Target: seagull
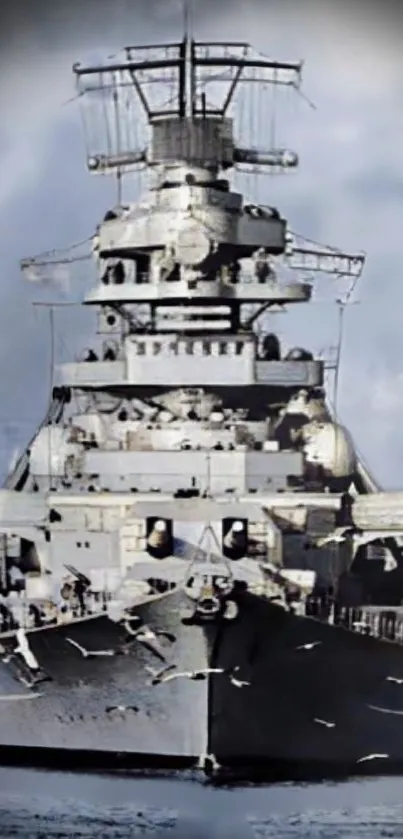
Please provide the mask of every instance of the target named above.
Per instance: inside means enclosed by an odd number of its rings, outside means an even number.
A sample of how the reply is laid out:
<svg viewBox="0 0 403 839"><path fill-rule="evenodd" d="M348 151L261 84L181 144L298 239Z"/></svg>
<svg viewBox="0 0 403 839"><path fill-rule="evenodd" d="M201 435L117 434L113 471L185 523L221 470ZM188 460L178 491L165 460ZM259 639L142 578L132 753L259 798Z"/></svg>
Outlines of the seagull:
<svg viewBox="0 0 403 839"><path fill-rule="evenodd" d="M132 629L129 622L127 620L124 625L127 632L130 637L129 644L133 643L135 641L142 643L146 648L163 662L166 662L166 657L163 649L159 643L159 637L165 638L167 640L172 644L176 641L176 637L172 633L162 630L152 630L148 625L142 625L136 629Z"/></svg>
<svg viewBox="0 0 403 839"><path fill-rule="evenodd" d="M172 644L176 641L176 636L169 632L162 630L151 630L148 626L143 629L138 630L136 634L139 641L150 641L155 640L160 637L168 641Z"/></svg>
<svg viewBox="0 0 403 839"><path fill-rule="evenodd" d="M221 674L224 672L222 668L206 668L202 670L188 671L169 673L166 671L174 668L173 664L170 668L165 668L161 671L157 672L151 667L146 667L147 670L153 677L151 684L159 684L163 682L167 682L179 678L187 678L196 681L201 681L206 679L208 674L212 673ZM163 674L167 672L167 676Z"/></svg>
<svg viewBox="0 0 403 839"><path fill-rule="evenodd" d="M139 709L136 705L112 705L105 708L105 712L109 714L115 712L124 713L127 711L132 711L136 713L140 710Z"/></svg>
<svg viewBox="0 0 403 839"><path fill-rule="evenodd" d="M367 707L372 710L382 713L387 714L403 716L403 710L397 710L385 708L378 706L370 704L367 704Z"/></svg>
<svg viewBox="0 0 403 839"><path fill-rule="evenodd" d="M309 651L313 649L317 646L322 644L322 642L320 641L316 641L314 642L306 643L297 647L296 646L296 650L305 650Z"/></svg>
<svg viewBox="0 0 403 839"><path fill-rule="evenodd" d="M176 665L172 664L167 664L159 670L155 670L155 669L149 666L145 666L146 671L151 674L153 678L151 680L148 684L155 685L160 684L162 680L165 673L169 673L170 671L175 669Z"/></svg>
<svg viewBox="0 0 403 839"><path fill-rule="evenodd" d="M374 753L362 757L357 760L356 763L360 763L373 760L376 759L386 759L390 757L388 754L384 753Z"/></svg>
<svg viewBox="0 0 403 839"><path fill-rule="evenodd" d="M322 725L328 728L334 728L336 724L337 723L328 721L318 718L314 718L314 722L318 724Z"/></svg>
<svg viewBox="0 0 403 839"><path fill-rule="evenodd" d="M351 536L355 534L361 532L356 528L349 525L336 528L335 530L327 535L316 540L315 544L317 548L323 547L331 543L341 543L346 540L346 537Z"/></svg>
<svg viewBox="0 0 403 839"><path fill-rule="evenodd" d="M153 630L147 625L142 625L133 631L128 620L124 625L128 634L140 641L155 641L159 637L164 638L171 643L176 642L176 636L171 632L164 630Z"/></svg>
<svg viewBox="0 0 403 839"><path fill-rule="evenodd" d="M250 685L250 682L238 679L234 674L239 671L240 667L236 666L232 668L205 668L201 670L176 672L174 673L167 672L175 667L174 666L165 668L161 671L157 672L152 669L154 668L145 667L153 676L152 684L159 684L163 682L171 681L178 678L187 678L194 681L204 681L209 674L227 675L234 686L239 688Z"/></svg>
<svg viewBox="0 0 403 839"><path fill-rule="evenodd" d="M398 684L398 685L402 685L403 683L403 678L398 678L391 676L387 676L386 679L386 681L392 682Z"/></svg>
<svg viewBox="0 0 403 839"><path fill-rule="evenodd" d="M241 680L234 676L234 673L240 670L240 666L236 666L228 670L221 670L226 675L228 675L231 682L235 687L240 688L246 686L250 686L251 683L248 681Z"/></svg>
<svg viewBox="0 0 403 839"><path fill-rule="evenodd" d="M78 642L66 636L66 641L79 650L84 658L87 658L101 656L106 656L110 657L116 655L116 651L111 649L105 650L90 651L81 646Z"/></svg>
<svg viewBox="0 0 403 839"><path fill-rule="evenodd" d="M3 663L8 663L12 657L18 654L21 655L30 671L37 671L41 669L29 645L24 629L21 628L16 631L16 636L18 643L17 645L11 653L3 659Z"/></svg>

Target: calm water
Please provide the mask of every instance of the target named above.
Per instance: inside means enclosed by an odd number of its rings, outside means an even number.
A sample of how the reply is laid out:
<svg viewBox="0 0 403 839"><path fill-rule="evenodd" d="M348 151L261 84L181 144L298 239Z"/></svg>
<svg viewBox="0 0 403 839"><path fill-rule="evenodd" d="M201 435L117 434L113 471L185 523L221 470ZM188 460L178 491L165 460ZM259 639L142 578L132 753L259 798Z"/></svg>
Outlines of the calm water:
<svg viewBox="0 0 403 839"><path fill-rule="evenodd" d="M378 839L382 837L403 837L403 778L361 780L337 784L303 785L282 785L265 788L219 789L201 785L189 779L170 778L138 779L38 772L14 769L0 769L0 839L20 837L27 839L119 839L131 837L151 837L161 839L255 839L270 837L281 839Z"/></svg>

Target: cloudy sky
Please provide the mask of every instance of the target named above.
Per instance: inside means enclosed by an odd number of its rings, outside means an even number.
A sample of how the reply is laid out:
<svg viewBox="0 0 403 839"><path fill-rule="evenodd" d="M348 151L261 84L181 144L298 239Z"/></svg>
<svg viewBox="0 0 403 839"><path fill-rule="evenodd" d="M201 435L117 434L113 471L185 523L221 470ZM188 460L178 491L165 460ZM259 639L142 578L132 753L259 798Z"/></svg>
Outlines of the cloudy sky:
<svg viewBox="0 0 403 839"><path fill-rule="evenodd" d="M291 228L313 239L349 250L367 252L367 265L357 292L358 304L347 309L338 399L339 413L352 432L364 459L386 487L403 486L403 291L401 254L403 205L403 54L400 47L403 17L389 0L373 8L370 2L343 2L339 0L194 0L195 36L216 40L247 39L272 58L305 59L303 89L315 109L300 98L290 116L289 131L282 130L289 146L300 152L300 173L284 178L264 178L259 187L259 200L277 204L289 218ZM49 386L49 313L31 302L55 297L48 288L39 293L21 279L17 261L24 256L67 245L90 236L100 216L115 198L110 181L91 177L86 173L84 140L76 106L65 104L74 93L71 64L104 50L108 53L127 43L176 38L181 28L181 2L176 0L88 0L54 3L17 0L0 14L0 52L3 72L0 81L0 248L2 257L0 355L0 424L7 447L27 436L45 409ZM335 343L336 307L318 302L309 312L301 308L279 324L286 340L309 343L318 349ZM64 308L56 313L56 345L59 358L66 358L85 338L89 322L76 310ZM83 273L72 296L79 297L88 281Z"/></svg>

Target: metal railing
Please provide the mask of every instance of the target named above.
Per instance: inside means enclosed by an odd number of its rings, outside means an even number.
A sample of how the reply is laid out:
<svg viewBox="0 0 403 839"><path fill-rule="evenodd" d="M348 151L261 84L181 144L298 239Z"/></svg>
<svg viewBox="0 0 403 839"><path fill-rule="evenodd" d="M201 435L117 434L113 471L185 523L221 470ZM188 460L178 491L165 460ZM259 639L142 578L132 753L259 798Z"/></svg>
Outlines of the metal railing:
<svg viewBox="0 0 403 839"><path fill-rule="evenodd" d="M326 602L323 598L307 598L307 600L296 609L296 613L332 625L337 626L356 633L399 644L403 644L403 606L378 605L374 606L368 605L352 607L342 606L330 600Z"/></svg>

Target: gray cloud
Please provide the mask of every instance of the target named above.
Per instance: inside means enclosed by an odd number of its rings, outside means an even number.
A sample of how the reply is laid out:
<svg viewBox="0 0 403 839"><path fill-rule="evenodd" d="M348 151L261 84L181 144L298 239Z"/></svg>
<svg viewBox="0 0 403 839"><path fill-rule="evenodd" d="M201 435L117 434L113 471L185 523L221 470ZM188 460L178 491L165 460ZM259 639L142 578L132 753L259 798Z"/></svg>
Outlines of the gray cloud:
<svg viewBox="0 0 403 839"><path fill-rule="evenodd" d="M199 37L248 39L264 52L282 58L305 58L304 90L317 107L314 111L301 99L289 106L287 125L280 126L289 144L301 153L300 174L282 178L263 178L258 199L276 203L290 219L291 227L312 238L369 254L359 294L360 304L347 311L338 407L366 458L387 486L399 485L403 457L403 434L399 408L403 401L401 318L403 291L400 275L400 224L403 183L401 140L403 129L403 76L396 8L382 3L382 15L372 5L289 0L275 1L194 2L194 26ZM88 236L113 197L112 183L88 176L84 164L84 144L76 108L63 105L73 94L71 63L105 47L109 52L127 42L129 29L135 42L173 37L181 25L182 8L176 0L144 3L88 1L80 5L54 4L48 6L13 4L2 32L7 31L7 83L0 81L0 151L2 167L0 186L0 221L3 282L0 286L3 326L0 335L0 416L30 423L43 412L47 396L49 336L46 312L31 307L33 292L19 277L17 262L21 256L64 245ZM287 343L313 342L318 350L334 341L337 311L331 305L318 303L276 321ZM57 313L58 347L65 355L83 341L88 327L87 317L73 312ZM267 142L267 125L259 125L260 143ZM322 297L329 281L321 278L317 296ZM73 296L83 291L86 277L82 277ZM49 289L42 291L42 300L50 297Z"/></svg>

